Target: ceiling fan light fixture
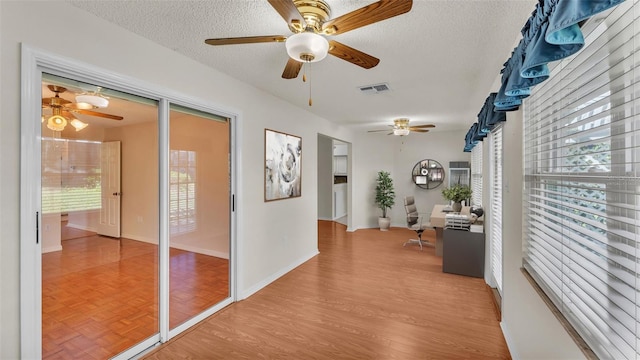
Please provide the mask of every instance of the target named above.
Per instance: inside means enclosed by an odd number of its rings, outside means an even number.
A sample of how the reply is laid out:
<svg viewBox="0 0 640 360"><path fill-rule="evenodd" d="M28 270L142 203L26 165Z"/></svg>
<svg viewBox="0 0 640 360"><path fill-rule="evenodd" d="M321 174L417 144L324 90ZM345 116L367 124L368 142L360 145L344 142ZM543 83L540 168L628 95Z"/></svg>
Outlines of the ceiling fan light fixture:
<svg viewBox="0 0 640 360"><path fill-rule="evenodd" d="M399 129L394 129L393 132L394 135L403 136L409 135L410 131L409 129L405 128L397 128Z"/></svg>
<svg viewBox="0 0 640 360"><path fill-rule="evenodd" d="M47 127L52 130L55 131L62 131L65 127L67 124L67 119L60 115L53 115L48 119L47 123Z"/></svg>
<svg viewBox="0 0 640 360"><path fill-rule="evenodd" d="M90 109L93 107L102 108L106 108L109 104L109 100L101 96L88 94L82 94L76 96L76 101L78 106L82 106L82 104L87 104L92 107L89 107L86 109Z"/></svg>
<svg viewBox="0 0 640 360"><path fill-rule="evenodd" d="M304 32L302 33L295 34L287 38L285 45L288 54L291 58L301 62L319 62L327 56L329 48L329 43L323 36L310 32Z"/></svg>
<svg viewBox="0 0 640 360"><path fill-rule="evenodd" d="M89 125L77 119L74 119L69 123L76 129L76 133L77 132L87 127Z"/></svg>

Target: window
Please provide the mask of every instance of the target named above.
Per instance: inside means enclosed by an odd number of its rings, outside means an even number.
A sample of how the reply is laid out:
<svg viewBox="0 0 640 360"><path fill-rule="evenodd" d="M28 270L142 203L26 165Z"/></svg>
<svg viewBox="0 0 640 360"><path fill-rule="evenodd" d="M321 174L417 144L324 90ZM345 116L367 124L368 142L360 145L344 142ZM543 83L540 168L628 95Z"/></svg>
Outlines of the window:
<svg viewBox="0 0 640 360"><path fill-rule="evenodd" d="M524 218L525 223L524 266L561 312L601 359L634 359L639 357L638 336L638 253L640 197L640 148L637 112L638 104L640 45L635 39L639 24L634 13L634 1L627 1L606 15L606 20L592 19L584 25L583 32L587 34L585 46L581 52L556 64L548 81L535 88L531 97L525 101L524 148L525 173Z"/></svg>
<svg viewBox="0 0 640 360"><path fill-rule="evenodd" d="M471 179L472 199L471 201L472 205L482 205L482 195L483 197L482 189L483 185L482 180L482 144L480 143L473 148L471 152Z"/></svg>
<svg viewBox="0 0 640 360"><path fill-rule="evenodd" d="M196 152L183 150L170 150L170 179L169 183L170 189L169 209L170 233L174 235L188 233L196 230Z"/></svg>
<svg viewBox="0 0 640 360"><path fill-rule="evenodd" d="M503 150L502 146L503 140L503 133L502 126L498 126L492 130L489 137L491 149L491 180L490 219L489 228L491 252L491 269L492 279L495 283L490 285L496 288L501 295L502 293L502 198L502 166Z"/></svg>
<svg viewBox="0 0 640 360"><path fill-rule="evenodd" d="M56 213L67 213L75 211L97 210L101 208L100 150L100 142L51 138L42 138L42 210L43 214Z"/></svg>

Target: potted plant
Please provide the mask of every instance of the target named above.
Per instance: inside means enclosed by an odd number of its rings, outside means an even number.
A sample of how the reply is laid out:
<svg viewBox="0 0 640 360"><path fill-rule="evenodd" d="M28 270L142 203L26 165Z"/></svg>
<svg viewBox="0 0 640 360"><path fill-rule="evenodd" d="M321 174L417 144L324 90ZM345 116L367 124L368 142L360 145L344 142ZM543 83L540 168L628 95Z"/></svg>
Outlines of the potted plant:
<svg viewBox="0 0 640 360"><path fill-rule="evenodd" d="M375 203L382 211L382 215L379 219L379 226L381 231L387 231L390 226L390 219L387 215L387 209L390 209L395 203L395 195L392 178L390 177L390 173L385 171L379 171L377 175L376 184L376 190Z"/></svg>
<svg viewBox="0 0 640 360"><path fill-rule="evenodd" d="M454 203L452 207L454 212L460 212L462 208L461 200L469 199L472 193L472 191L469 186L465 185L457 184L447 188L442 189L442 194L444 198L450 201L453 201Z"/></svg>

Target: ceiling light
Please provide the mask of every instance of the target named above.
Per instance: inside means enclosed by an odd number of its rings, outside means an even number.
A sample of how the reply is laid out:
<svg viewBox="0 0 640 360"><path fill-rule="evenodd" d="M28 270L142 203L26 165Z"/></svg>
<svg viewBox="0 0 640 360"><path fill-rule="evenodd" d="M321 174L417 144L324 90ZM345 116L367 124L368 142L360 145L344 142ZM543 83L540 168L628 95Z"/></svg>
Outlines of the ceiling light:
<svg viewBox="0 0 640 360"><path fill-rule="evenodd" d="M405 128L397 128L399 129L394 129L393 132L394 135L404 136L409 135L410 131L409 129Z"/></svg>
<svg viewBox="0 0 640 360"><path fill-rule="evenodd" d="M293 59L302 62L316 62L324 59L327 55L329 48L328 41L323 36L310 32L303 32L288 37L285 44L288 55Z"/></svg>
<svg viewBox="0 0 640 360"><path fill-rule="evenodd" d="M80 94L82 95L77 95L76 98L77 103L81 103L88 104L94 107L103 108L107 107L109 104L109 100L104 97L96 95L88 94Z"/></svg>
<svg viewBox="0 0 640 360"><path fill-rule="evenodd" d="M48 119L47 123L47 127L52 130L57 131L61 131L64 129L67 124L67 119L60 115L53 115Z"/></svg>
<svg viewBox="0 0 640 360"><path fill-rule="evenodd" d="M81 121L77 119L73 119L70 123L76 130L76 132L81 130L88 126L88 124Z"/></svg>
<svg viewBox="0 0 640 360"><path fill-rule="evenodd" d="M88 126L88 124L81 121L76 118L71 114L66 115L68 117L62 116L62 111L59 107L52 108L53 115L48 118L47 123L47 128L51 129L51 130L60 132L63 131L67 124L71 124L76 130L76 131L80 131ZM42 119L45 118L43 114Z"/></svg>

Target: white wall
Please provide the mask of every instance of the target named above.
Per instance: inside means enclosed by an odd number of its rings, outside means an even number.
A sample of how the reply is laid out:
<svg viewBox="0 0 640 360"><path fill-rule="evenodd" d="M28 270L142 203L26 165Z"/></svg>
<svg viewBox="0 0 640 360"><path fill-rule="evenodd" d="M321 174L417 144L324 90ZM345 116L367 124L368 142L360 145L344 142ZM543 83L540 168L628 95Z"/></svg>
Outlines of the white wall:
<svg viewBox="0 0 640 360"><path fill-rule="evenodd" d="M121 188L122 192L121 203L121 236L130 239L157 244L159 236L159 227L158 214L159 208L158 191L159 187L158 176L158 161L154 161L158 155L158 126L156 118L151 121L133 125L106 129L102 141L106 142L113 141L121 141ZM98 223L94 225L97 230Z"/></svg>
<svg viewBox="0 0 640 360"><path fill-rule="evenodd" d="M41 218L41 223L42 229L41 233L42 249L42 253L46 253L51 252L58 251L62 250L61 239L61 213L52 213L50 214L43 214Z"/></svg>
<svg viewBox="0 0 640 360"><path fill-rule="evenodd" d="M504 151L503 177L503 283L502 328L514 359L583 359L584 356L520 271L522 264L522 238L524 225L522 221L523 205L523 174L522 111L509 113L503 129L504 133L503 147ZM490 151L482 152L486 157Z"/></svg>
<svg viewBox="0 0 640 360"><path fill-rule="evenodd" d="M0 359L20 358L19 241L20 178L20 43L97 67L165 89L199 99L209 99L212 107L238 114L237 141L238 150L237 235L239 260L238 279L239 297L248 296L317 253L317 133L352 142L351 131L283 101L135 35L62 2L24 2L0 1L1 60L0 75L3 85L0 100L0 157L2 169L0 192L2 240L0 244ZM264 155L263 144L265 127L303 137L302 172L303 176L302 197L266 203L263 196L264 180ZM47 27L53 18L56 22L54 39L49 35L52 30ZM278 74L274 74L274 81L281 81Z"/></svg>
<svg viewBox="0 0 640 360"><path fill-rule="evenodd" d="M406 226L406 215L403 204L404 196L414 196L419 213L427 213L427 220L435 204L445 204L449 203L442 197L441 190L448 185L448 170L450 161L470 161L470 153L463 153L465 130L455 131L440 131L436 130L423 134L415 133L405 137L395 137L394 164L393 178L396 191L396 203L391 212L392 220L392 226ZM433 189L422 189L415 185L411 176L413 167L422 159L432 159L437 161L444 167L445 175L443 184Z"/></svg>
<svg viewBox="0 0 640 360"><path fill-rule="evenodd" d="M332 167L333 139L323 135L318 135L318 167L317 171L318 191L318 219L323 220L332 220L332 214L333 180Z"/></svg>
<svg viewBox="0 0 640 360"><path fill-rule="evenodd" d="M352 187L352 198L353 210L348 210L350 215L349 219L352 223L348 230L356 230L360 228L371 228L378 227L378 217L381 216L381 211L376 207L374 202L375 196L375 181L378 171L382 170L390 172L392 177L394 177L394 145L393 141L381 141L379 137L363 132L355 134L352 150L350 158L352 162L352 175L348 180Z"/></svg>
<svg viewBox="0 0 640 360"><path fill-rule="evenodd" d="M464 132L451 134L436 132L387 141L363 132L355 133L206 67L66 4L54 1L42 2L22 2L0 1L0 76L3 85L0 89L0 164L2 171L0 178L0 326L0 359L20 358L19 323L20 301L19 297L20 119L20 42L26 44L199 99L211 99L212 106L239 114L238 137L239 176L238 191L238 247L240 264L238 284L241 297L251 294L317 252L317 134L320 133L352 143L352 173L349 180L353 195L349 210L349 229L376 227L380 212L373 203L375 178L379 170L391 171L398 196L414 193L424 209L442 201L438 190L422 190L409 183L411 167L422 158L433 158L447 167L449 161L467 160L461 150ZM581 354L520 274L521 256L521 178L522 170L520 132L521 116L509 115L506 140L505 179L510 185L505 208L505 257L503 326L515 358L580 358ZM302 197L266 203L263 199L263 153L264 127L301 136L303 140ZM392 211L393 223L403 226L404 216L400 202ZM56 20L54 41L47 25Z"/></svg>
<svg viewBox="0 0 640 360"><path fill-rule="evenodd" d="M406 216L403 204L404 196L415 196L419 212L430 214L434 205L447 203L440 193L447 182L446 174L443 184L437 188L428 190L417 187L413 182L411 172L416 163L424 159L433 159L441 163L447 172L450 161L470 161L470 154L462 152L466 130L452 131L434 131L424 134L412 134L402 137L363 133L356 135L353 153L353 171L358 177L348 181L358 185L353 187L353 201L361 210L358 214L354 214L354 229L363 228L378 228L378 218L381 214L381 210L376 207L374 202L375 194L375 181L378 171L383 170L390 172L393 180L396 195L395 204L388 214L391 218L391 226L406 227Z"/></svg>

